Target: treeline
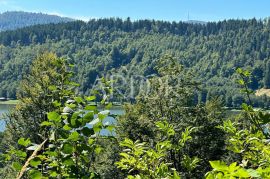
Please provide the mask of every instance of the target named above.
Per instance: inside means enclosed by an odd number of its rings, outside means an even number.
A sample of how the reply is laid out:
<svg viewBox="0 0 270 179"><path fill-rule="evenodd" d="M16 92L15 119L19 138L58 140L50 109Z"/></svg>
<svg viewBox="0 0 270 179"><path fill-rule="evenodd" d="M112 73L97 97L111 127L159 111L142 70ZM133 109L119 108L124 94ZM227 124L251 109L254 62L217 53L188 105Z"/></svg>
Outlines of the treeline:
<svg viewBox="0 0 270 179"><path fill-rule="evenodd" d="M177 58L182 65L202 83L203 90L198 93L193 101L203 102L216 96L220 97L228 107L239 107L245 98L239 92L238 87L235 83L235 70L240 67L250 70L253 76L249 85L254 90L269 86L266 78L270 76L266 65L270 58L270 25L269 20L231 20L201 24L193 24L181 22L168 22L148 20L131 21L129 18L125 20L112 18L106 19L91 20L87 23L80 21L59 24L39 25L0 33L0 63L0 96L15 98L15 92L19 81L24 74L28 73L28 69L31 62L39 52L52 51L61 56L67 57L70 63L75 64L75 80L81 84L79 91L87 95L95 82L96 77L111 74L121 75L125 77L126 83L118 86L118 91L125 95L114 100L129 101L132 97L127 97L130 92L130 85L131 77L135 75L147 76L156 74L154 67L158 59L166 54L170 54ZM255 106L268 107L270 103L268 97L262 96L258 98L253 96ZM134 89L136 95L139 89Z"/></svg>
<svg viewBox="0 0 270 179"><path fill-rule="evenodd" d="M118 18L112 18L108 19L92 19L87 23L82 21L78 21L59 24L39 25L29 28L17 29L19 30L4 32L0 37L0 43L6 45L10 45L14 42L19 42L23 45L28 45L32 43L32 39L26 38L32 35L31 34L37 36L36 43L42 43L46 42L46 39L55 39L57 40L63 38L74 38L75 32L77 36L86 31L91 32L100 30L113 31L134 32L143 30L146 33L150 33L148 32L167 34L186 36L195 35L204 35L202 36L216 35L220 33L232 31L238 31L242 29L254 28L255 29L259 28L260 30L266 26L270 27L268 19L264 21L255 19L247 20L231 20L215 22L210 22L206 24L181 22L154 21L156 20L140 20L132 22L129 17L125 20ZM66 32L71 31L70 34Z"/></svg>

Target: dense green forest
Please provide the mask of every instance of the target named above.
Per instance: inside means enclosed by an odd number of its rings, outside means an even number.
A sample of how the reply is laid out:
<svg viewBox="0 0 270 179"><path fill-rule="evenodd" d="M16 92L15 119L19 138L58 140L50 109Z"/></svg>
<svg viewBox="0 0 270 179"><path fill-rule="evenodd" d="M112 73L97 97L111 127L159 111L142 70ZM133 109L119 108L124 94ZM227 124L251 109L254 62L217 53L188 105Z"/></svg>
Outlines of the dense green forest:
<svg viewBox="0 0 270 179"><path fill-rule="evenodd" d="M153 68L157 75L151 77L149 81L152 92L136 96L136 100L133 104L127 103L123 107L126 113L119 116L111 113L112 106L111 97L114 92L113 81L109 81L105 78L101 78L97 87L93 89L93 95L78 94L76 89L81 85L72 79L77 66L68 63L68 59L58 57L53 53L42 53L33 61L28 74L23 77L19 85L17 96L20 102L6 116L7 129L0 136L0 178L33 179L73 178L80 179L165 179L191 179L195 178L218 179L250 178L267 179L270 175L270 161L269 128L270 116L269 112L253 109L250 86L252 75L250 71L239 68L236 71L236 77L247 102L242 104L242 111L238 114L232 114L228 117L219 98L214 98L204 103L194 104L195 97L200 85L194 77L171 55L166 55L159 59ZM109 118L114 118L118 122L105 122ZM108 134L103 133L104 129ZM100 102L97 106L95 102Z"/></svg>
<svg viewBox="0 0 270 179"><path fill-rule="evenodd" d="M39 13L34 13L18 11L12 11L8 12L0 13L0 31L12 30L24 27L29 26L40 24L45 24L56 23L73 21L73 19L69 18L65 18L54 15L51 15Z"/></svg>
<svg viewBox="0 0 270 179"><path fill-rule="evenodd" d="M94 19L87 22L77 21L58 24L38 25L0 33L0 96L15 98L18 85L23 76L29 72L29 66L38 53L48 51L54 52L60 56L66 57L68 61L76 66L74 80L81 84L78 90L88 96L97 76L112 74L124 76L127 82L131 81L131 77L136 75L149 76L157 73L154 68L158 59L166 54L174 56L201 84L201 89L193 99L197 102L205 102L215 96L219 96L227 107L239 107L244 99L235 82L235 70L239 67L251 70L252 78L249 87L254 90L269 86L269 77L270 43L270 20L228 20L217 22L210 22L206 24L199 24L180 22L171 22L148 20L141 20L135 21L111 18L112 19ZM117 87L121 94L115 101L132 101L139 92L136 88L133 96L129 96L131 90L128 84L122 84L118 83ZM255 99L252 95L254 106L269 107L270 101L265 95Z"/></svg>

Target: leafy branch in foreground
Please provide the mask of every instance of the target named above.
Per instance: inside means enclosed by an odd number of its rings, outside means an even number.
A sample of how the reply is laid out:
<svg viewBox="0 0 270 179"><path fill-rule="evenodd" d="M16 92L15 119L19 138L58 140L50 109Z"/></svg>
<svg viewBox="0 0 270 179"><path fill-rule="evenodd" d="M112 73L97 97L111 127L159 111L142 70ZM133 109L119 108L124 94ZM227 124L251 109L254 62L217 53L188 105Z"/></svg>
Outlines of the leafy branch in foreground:
<svg viewBox="0 0 270 179"><path fill-rule="evenodd" d="M223 178L269 178L270 174L270 155L269 130L270 114L261 110L255 111L251 105L250 95L252 92L248 89L248 85L250 74L249 72L238 68L237 72L240 76L239 84L244 87L243 91L245 92L248 98L250 105L243 104L243 117L250 122L245 124L242 122L237 120L233 122L230 120L225 121L223 125L218 127L227 132L227 149L240 156L241 160L238 162L234 162L228 166L224 162L218 161L211 161L210 163L213 169L213 170L206 174L206 179Z"/></svg>
<svg viewBox="0 0 270 179"><path fill-rule="evenodd" d="M28 138L20 138L18 141L18 147L12 147L8 152L4 154L7 164L11 162L14 169L19 172L18 178L24 177L33 179L48 178L89 178L98 177L95 166L97 155L101 153L103 149L99 143L100 140L113 140L114 124L105 123L105 118L111 115L109 109L111 104L106 102L110 94L108 93L104 94L105 98L101 101L101 105L108 110L99 111L97 107L93 102L97 98L94 96L86 96L84 97L76 96L72 87L78 85L69 80L72 76L71 72L66 71L65 62L63 59L56 59L50 62L59 67L59 74L54 73L55 79L55 83L49 86L42 96L37 96L46 99L50 108L46 109L51 111L44 110L42 114L43 118L39 119L40 115L31 115L32 119L37 123L41 133L34 133L43 140L42 145L37 145L34 137ZM34 100L35 94L39 91L40 87L36 85L29 97ZM102 130L108 130L108 136L102 135ZM45 75L37 80L47 80L47 75ZM107 88L106 92L112 91ZM109 82L105 83L108 87ZM27 103L28 105L33 103Z"/></svg>
<svg viewBox="0 0 270 179"><path fill-rule="evenodd" d="M249 104L243 103L242 106L243 109L246 113L248 115L247 119L255 126L253 129L254 130L259 130L268 138L270 137L269 132L267 132L264 128L263 130L263 125L264 125L270 122L270 114L260 111L255 111L252 106L252 103L250 95L253 94L253 91L248 88L248 84L252 81L250 79L251 75L251 74L248 70L244 70L240 68L238 68L236 72L237 72L240 77L239 81L238 79L239 86L240 84L243 88L241 91L246 94Z"/></svg>
<svg viewBox="0 0 270 179"><path fill-rule="evenodd" d="M76 97L73 99L68 99L63 107L55 102L58 107L58 109L47 114L48 120L41 123L41 126L48 128L50 137L44 141L47 141L40 152L26 161L30 164L26 174L30 179L41 178L89 178L97 176L95 172L95 167L93 164L97 155L103 151L102 147L98 144L98 140L106 137L109 141L112 136L101 136L101 129L107 129L112 132L114 126L104 124L104 120L109 114L108 110L99 112L96 106L91 105L91 102L96 98L92 97L87 97L84 99L80 97ZM19 144L26 146L31 146L26 149L33 150L39 145L33 145L30 140L19 139ZM91 128L88 124L93 121L96 121ZM19 170L21 167L17 167Z"/></svg>
<svg viewBox="0 0 270 179"><path fill-rule="evenodd" d="M177 145L171 143L170 138L175 135L175 131L172 125L170 125L165 121L160 121L156 122L156 126L160 131L164 139L157 142L154 148L152 148L145 142L141 143L138 141L133 142L132 140L126 138L119 145L124 148L122 153L120 153L121 159L116 164L118 167L127 172L127 178L172 178L176 179L180 178L180 173L173 168L173 164L169 162L168 157L171 151L181 151L187 141L193 140L190 134L193 129L188 127L181 135L183 137L179 140ZM191 158L185 155L182 155L183 159L183 166L191 172L196 168L200 160L196 157Z"/></svg>
<svg viewBox="0 0 270 179"><path fill-rule="evenodd" d="M197 105L193 103L195 96L194 92L199 89L198 84L183 66L179 63L178 59L168 55L157 61L155 69L159 74L149 79L151 86L150 92L146 91L136 98L136 104L129 104L124 107L126 113L118 118L118 123L116 133L122 140L128 138L134 141L146 142L149 148L155 148L158 142L164 141L164 135L173 146L166 155L167 163L171 163L173 168L180 173L182 177L189 178L202 178L210 168L209 160L216 160L225 154L224 145L224 132L216 127L221 124L224 116L219 100L213 100L203 104ZM196 128L187 136L192 136L192 140L190 140L182 147L179 146L179 140L183 139L182 132L191 127ZM188 166L189 156L193 160L194 156L202 159L195 164L199 165L195 169L191 171L191 166ZM167 136L167 133L171 133L171 136ZM166 125L162 122L166 120Z"/></svg>

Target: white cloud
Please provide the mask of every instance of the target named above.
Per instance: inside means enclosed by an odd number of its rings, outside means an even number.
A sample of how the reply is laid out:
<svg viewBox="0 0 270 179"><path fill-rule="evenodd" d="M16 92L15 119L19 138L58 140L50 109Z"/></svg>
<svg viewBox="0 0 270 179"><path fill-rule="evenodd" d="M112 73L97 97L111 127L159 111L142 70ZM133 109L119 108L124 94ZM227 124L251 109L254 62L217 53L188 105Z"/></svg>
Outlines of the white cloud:
<svg viewBox="0 0 270 179"><path fill-rule="evenodd" d="M54 15L62 17L67 17L63 14L58 12L44 12L49 15Z"/></svg>
<svg viewBox="0 0 270 179"><path fill-rule="evenodd" d="M97 18L95 17L84 16L70 15L64 14L57 12L44 12L47 14L52 15L56 15L62 17L67 17L72 18L77 20L81 20L87 22L91 19Z"/></svg>

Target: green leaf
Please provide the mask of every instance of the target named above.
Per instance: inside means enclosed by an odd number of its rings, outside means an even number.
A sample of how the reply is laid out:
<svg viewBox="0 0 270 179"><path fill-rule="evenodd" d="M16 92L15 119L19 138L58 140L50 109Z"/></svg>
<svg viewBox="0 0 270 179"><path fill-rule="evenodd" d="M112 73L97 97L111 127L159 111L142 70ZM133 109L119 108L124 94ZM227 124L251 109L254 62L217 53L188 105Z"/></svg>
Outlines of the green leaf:
<svg viewBox="0 0 270 179"><path fill-rule="evenodd" d="M30 165L33 167L36 167L41 164L41 161L37 158L34 159L30 161Z"/></svg>
<svg viewBox="0 0 270 179"><path fill-rule="evenodd" d="M77 119L81 117L79 115L82 113L78 112L74 112L76 113L72 113L74 114L72 115L70 125L71 123L71 127L78 128L81 124L81 122Z"/></svg>
<svg viewBox="0 0 270 179"><path fill-rule="evenodd" d="M51 112L47 114L48 118L50 121L59 122L61 121L61 116L56 112Z"/></svg>
<svg viewBox="0 0 270 179"><path fill-rule="evenodd" d="M63 164L67 166L71 166L75 164L73 160L71 159L73 158L67 157L69 158L65 158L63 161Z"/></svg>
<svg viewBox="0 0 270 179"><path fill-rule="evenodd" d="M107 104L105 108L106 110L107 108L107 110L112 108L113 104L111 102Z"/></svg>
<svg viewBox="0 0 270 179"><path fill-rule="evenodd" d="M88 96L90 97L86 97L84 98L88 101L92 101L96 99L96 96Z"/></svg>
<svg viewBox="0 0 270 179"><path fill-rule="evenodd" d="M241 178L244 177L242 178L246 178L250 177L250 175L245 169L241 168L237 170L237 176Z"/></svg>
<svg viewBox="0 0 270 179"><path fill-rule="evenodd" d="M67 131L71 130L72 128L67 124L63 126L63 129Z"/></svg>
<svg viewBox="0 0 270 179"><path fill-rule="evenodd" d="M69 85L77 87L81 86L80 85L79 83L71 82L69 82Z"/></svg>
<svg viewBox="0 0 270 179"><path fill-rule="evenodd" d="M250 71L246 70L243 72L243 74L245 77L249 77L251 75Z"/></svg>
<svg viewBox="0 0 270 179"><path fill-rule="evenodd" d="M181 178L177 171L174 171L173 178L174 179L181 179Z"/></svg>
<svg viewBox="0 0 270 179"><path fill-rule="evenodd" d="M92 121L94 117L94 113L93 112L89 112L83 117L83 121L86 123L88 123Z"/></svg>
<svg viewBox="0 0 270 179"><path fill-rule="evenodd" d="M51 91L53 91L57 90L57 87L55 85L52 85L47 88Z"/></svg>
<svg viewBox="0 0 270 179"><path fill-rule="evenodd" d="M89 137L88 144L91 145L96 141L94 139L90 138Z"/></svg>
<svg viewBox="0 0 270 179"><path fill-rule="evenodd" d="M76 131L72 132L69 136L68 139L74 141L78 141L80 136L78 132Z"/></svg>
<svg viewBox="0 0 270 179"><path fill-rule="evenodd" d="M134 147L134 143L131 139L125 138L124 141L121 142L120 145L121 146L129 148L133 148Z"/></svg>
<svg viewBox="0 0 270 179"><path fill-rule="evenodd" d="M12 166L15 170L20 171L22 167L22 165L18 162L14 162L13 161Z"/></svg>
<svg viewBox="0 0 270 179"><path fill-rule="evenodd" d="M236 71L238 74L242 74L243 73L243 69L239 68L238 67Z"/></svg>
<svg viewBox="0 0 270 179"><path fill-rule="evenodd" d="M114 125L110 125L105 128L111 132L115 129L115 126Z"/></svg>
<svg viewBox="0 0 270 179"><path fill-rule="evenodd" d="M169 128L167 132L167 135L170 136L174 136L175 132L174 129L170 128Z"/></svg>
<svg viewBox="0 0 270 179"><path fill-rule="evenodd" d="M102 129L102 122L96 122L98 123L94 124L93 129L95 133L97 133L101 131Z"/></svg>
<svg viewBox="0 0 270 179"><path fill-rule="evenodd" d="M42 178L42 175L40 171L36 170L31 170L29 173L30 178L33 179L38 179Z"/></svg>
<svg viewBox="0 0 270 179"><path fill-rule="evenodd" d="M245 83L243 79L239 79L238 82L238 84L242 85L246 84Z"/></svg>
<svg viewBox="0 0 270 179"><path fill-rule="evenodd" d="M248 169L247 172L249 173L250 177L259 178L260 176L258 172L256 170L252 169Z"/></svg>
<svg viewBox="0 0 270 179"><path fill-rule="evenodd" d="M84 102L82 98L80 97L76 97L75 100L77 103L83 103Z"/></svg>
<svg viewBox="0 0 270 179"><path fill-rule="evenodd" d="M57 178L58 175L56 171L52 171L51 173L50 171L50 177Z"/></svg>
<svg viewBox="0 0 270 179"><path fill-rule="evenodd" d="M45 154L49 155L51 157L57 157L57 155L58 155L56 151L46 151ZM45 156L44 159L46 158ZM64 145L65 145L65 144L64 143ZM64 150L64 147L63 148Z"/></svg>
<svg viewBox="0 0 270 179"><path fill-rule="evenodd" d="M156 122L157 129L158 128L163 131L165 128L165 124L168 122L164 121L165 122L161 121L160 121Z"/></svg>
<svg viewBox="0 0 270 179"><path fill-rule="evenodd" d="M219 161L210 161L210 164L212 168L218 171L227 171L228 170L228 166L223 162Z"/></svg>
<svg viewBox="0 0 270 179"><path fill-rule="evenodd" d="M23 159L27 156L26 152L20 150L16 150L15 153L17 156L18 157L23 158Z"/></svg>
<svg viewBox="0 0 270 179"><path fill-rule="evenodd" d="M96 154L100 154L102 150L102 148L98 146L98 147L95 148L95 152Z"/></svg>
<svg viewBox="0 0 270 179"><path fill-rule="evenodd" d="M31 143L30 139L21 138L18 140L18 144L24 146L25 147L29 145L30 143L31 145Z"/></svg>
<svg viewBox="0 0 270 179"><path fill-rule="evenodd" d="M105 119L108 115L109 113L109 111L107 110L105 111L101 111L103 112L98 113L98 118L101 120Z"/></svg>
<svg viewBox="0 0 270 179"><path fill-rule="evenodd" d="M99 119L101 120L105 119L107 115L99 113L98 116Z"/></svg>
<svg viewBox="0 0 270 179"><path fill-rule="evenodd" d="M45 121L41 123L41 126L50 126L54 124L51 122Z"/></svg>
<svg viewBox="0 0 270 179"><path fill-rule="evenodd" d="M64 145L63 143L62 151L63 153L68 154L72 154L73 152L73 146L69 143L65 143Z"/></svg>
<svg viewBox="0 0 270 179"><path fill-rule="evenodd" d="M84 127L81 131L83 135L89 137L94 134L94 133L93 129L87 128L89 127Z"/></svg>
<svg viewBox="0 0 270 179"><path fill-rule="evenodd" d="M57 101L53 101L54 108L55 107L60 107L61 105L61 103L56 100Z"/></svg>
<svg viewBox="0 0 270 179"><path fill-rule="evenodd" d="M87 105L85 108L85 110L91 111L95 111L97 107L92 105Z"/></svg>

